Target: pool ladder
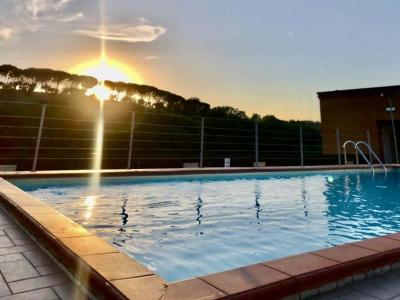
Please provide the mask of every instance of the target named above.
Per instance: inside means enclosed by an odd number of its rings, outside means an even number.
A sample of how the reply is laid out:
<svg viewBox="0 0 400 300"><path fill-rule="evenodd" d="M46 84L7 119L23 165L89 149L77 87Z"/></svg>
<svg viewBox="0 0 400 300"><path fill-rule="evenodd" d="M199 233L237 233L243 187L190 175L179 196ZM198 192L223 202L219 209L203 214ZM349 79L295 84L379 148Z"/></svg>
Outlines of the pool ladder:
<svg viewBox="0 0 400 300"><path fill-rule="evenodd" d="M387 169L383 163L379 158L372 148L369 144L363 141L353 142L355 141L349 140L343 144L344 154L344 161L347 166L347 157L346 146L349 144L355 145L354 146L356 154L356 163L358 166L359 162L358 153L360 154L367 163L371 169L373 174L374 175L375 175L375 171L374 166L372 162L372 158L373 156L382 168L383 168L385 175L387 175ZM370 160L368 159L364 153L360 148L359 145L363 145L368 149L370 156Z"/></svg>

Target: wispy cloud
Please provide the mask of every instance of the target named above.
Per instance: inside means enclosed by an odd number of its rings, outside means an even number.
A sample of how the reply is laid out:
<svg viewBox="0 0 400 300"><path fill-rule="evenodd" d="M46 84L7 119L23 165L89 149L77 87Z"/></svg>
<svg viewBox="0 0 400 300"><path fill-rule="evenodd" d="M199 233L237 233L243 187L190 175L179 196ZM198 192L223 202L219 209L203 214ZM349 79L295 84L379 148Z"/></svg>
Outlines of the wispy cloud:
<svg viewBox="0 0 400 300"><path fill-rule="evenodd" d="M145 42L151 42L157 39L168 31L162 26L152 25L150 21L143 17L135 19L130 23L114 23L109 19L105 28L99 27L87 19L83 21L83 12L70 10L74 7L68 4L78 0L2 0L0 14L0 40L4 42L24 31L33 32L44 30L60 33L68 33L100 39L132 43Z"/></svg>
<svg viewBox="0 0 400 300"><path fill-rule="evenodd" d="M21 32L27 31L33 32L41 29L53 27L55 23L63 23L75 21L83 17L83 13L79 12L66 15L65 12L67 4L76 0L3 0L2 7L0 14L0 36L3 40L11 38Z"/></svg>
<svg viewBox="0 0 400 300"><path fill-rule="evenodd" d="M19 5L25 6L26 10L31 13L32 17L36 19L42 14L46 14L46 13L58 11L64 8L65 5L69 2L74 1L72 0L22 0L18 1L14 1L20 3Z"/></svg>
<svg viewBox="0 0 400 300"><path fill-rule="evenodd" d="M76 13L71 15L68 15L58 20L61 22L63 22L67 23L75 21L81 19L83 17L83 13L81 12Z"/></svg>
<svg viewBox="0 0 400 300"><path fill-rule="evenodd" d="M149 55L151 56L145 56L144 59L147 60L158 60L162 58L158 56Z"/></svg>
<svg viewBox="0 0 400 300"><path fill-rule="evenodd" d="M0 40L4 40L3 41L10 39L11 35L13 31L11 28L5 27L0 27Z"/></svg>
<svg viewBox="0 0 400 300"><path fill-rule="evenodd" d="M155 26L147 23L145 24L132 25L130 24L116 24L108 25L106 29L79 29L74 31L75 34L101 39L133 43L142 42L152 42L158 38L166 32L166 28L159 26Z"/></svg>

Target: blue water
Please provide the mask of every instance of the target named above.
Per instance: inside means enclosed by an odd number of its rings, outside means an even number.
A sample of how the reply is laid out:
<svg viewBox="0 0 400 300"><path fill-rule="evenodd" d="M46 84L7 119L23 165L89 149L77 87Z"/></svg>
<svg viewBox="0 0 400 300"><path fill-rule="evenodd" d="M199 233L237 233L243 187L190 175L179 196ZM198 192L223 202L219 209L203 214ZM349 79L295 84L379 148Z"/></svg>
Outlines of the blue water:
<svg viewBox="0 0 400 300"><path fill-rule="evenodd" d="M142 178L124 177L102 179L101 197L87 202L84 197L87 193L87 179L71 179L13 180L15 184L54 207L77 222L118 246L124 251L169 281L173 281L225 270L250 264L349 242L400 231L400 172L391 171L386 178L381 172L374 177L368 171L337 171L331 172L220 175Z"/></svg>

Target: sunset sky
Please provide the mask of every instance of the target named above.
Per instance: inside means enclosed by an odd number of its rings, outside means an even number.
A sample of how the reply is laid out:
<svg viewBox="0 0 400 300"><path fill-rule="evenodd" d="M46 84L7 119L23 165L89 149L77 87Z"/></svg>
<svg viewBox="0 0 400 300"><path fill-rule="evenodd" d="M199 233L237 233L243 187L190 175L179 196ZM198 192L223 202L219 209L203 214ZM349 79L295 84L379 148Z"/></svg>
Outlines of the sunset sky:
<svg viewBox="0 0 400 300"><path fill-rule="evenodd" d="M127 68L136 82L152 85L187 97L196 96L213 105L230 105L246 111L250 115L255 112L262 115L272 114L285 119L319 119L319 106L315 92L328 90L399 84L400 22L400 3L396 0L302 0L234 0L104 0L102 28L100 2L93 0L0 0L0 64L10 63L20 67L46 67L70 71L85 63L100 58L100 39L105 40L107 58L120 63L120 67Z"/></svg>

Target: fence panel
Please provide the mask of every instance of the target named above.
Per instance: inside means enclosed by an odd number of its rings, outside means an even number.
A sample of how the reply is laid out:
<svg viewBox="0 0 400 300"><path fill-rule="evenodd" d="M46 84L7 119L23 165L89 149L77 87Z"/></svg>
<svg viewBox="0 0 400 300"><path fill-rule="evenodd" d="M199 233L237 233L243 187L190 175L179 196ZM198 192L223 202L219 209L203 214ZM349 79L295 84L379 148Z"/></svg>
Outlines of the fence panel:
<svg viewBox="0 0 400 300"><path fill-rule="evenodd" d="M314 122L286 122L275 119L263 120L233 119L179 115L123 110L117 105L107 103L104 115L104 132L102 168L140 168L182 167L185 162L201 167L223 167L225 158L231 158L231 166L251 166L255 165L278 166L326 165L344 163L343 152L343 143L347 140L366 140L379 156L388 160L395 160L395 153L387 154L388 150L383 145L383 139L394 148L395 138L390 128L384 128L377 132L361 126L357 128L328 128ZM18 166L18 170L45 169L90 169L95 150L95 135L99 110L97 105L84 105L80 107L47 104L44 112L42 104L24 103L13 101L0 102L0 164L13 164ZM348 152L348 163L356 163L355 151L349 147ZM366 162L361 159L360 163Z"/></svg>

